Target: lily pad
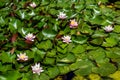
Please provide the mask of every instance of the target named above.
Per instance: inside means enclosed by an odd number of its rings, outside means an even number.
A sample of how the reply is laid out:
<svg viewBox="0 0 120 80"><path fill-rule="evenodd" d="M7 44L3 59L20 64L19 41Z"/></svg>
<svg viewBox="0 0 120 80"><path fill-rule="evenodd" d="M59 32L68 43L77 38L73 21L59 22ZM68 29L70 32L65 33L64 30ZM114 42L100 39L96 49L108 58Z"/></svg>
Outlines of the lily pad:
<svg viewBox="0 0 120 80"><path fill-rule="evenodd" d="M44 29L43 31L42 29L42 33L45 37L49 38L52 38L56 36L57 32L51 29Z"/></svg>
<svg viewBox="0 0 120 80"><path fill-rule="evenodd" d="M77 37L73 37L73 42L77 43L82 44L86 43L88 38L84 36L75 36Z"/></svg>

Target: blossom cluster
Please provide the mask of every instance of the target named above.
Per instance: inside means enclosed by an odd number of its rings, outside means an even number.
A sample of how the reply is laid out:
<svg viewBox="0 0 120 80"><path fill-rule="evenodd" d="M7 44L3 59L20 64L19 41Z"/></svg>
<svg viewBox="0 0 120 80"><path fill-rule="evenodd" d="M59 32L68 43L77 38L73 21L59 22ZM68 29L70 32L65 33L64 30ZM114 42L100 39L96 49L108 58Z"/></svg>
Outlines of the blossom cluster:
<svg viewBox="0 0 120 80"><path fill-rule="evenodd" d="M73 20L70 20L70 25L69 23L70 28L77 28L78 27L78 23L75 19L71 19ZM63 42L64 42L68 44L71 42L72 42L71 39L71 37L67 35L68 36L63 36L62 38ZM111 25L107 25L109 26L106 26L103 28L106 32L110 32L114 30L114 29ZM58 19L66 19L67 17L65 13L61 12L60 12L58 16Z"/></svg>
<svg viewBox="0 0 120 80"><path fill-rule="evenodd" d="M35 74L35 73L39 75L40 75L40 73L44 71L40 64L41 63L34 63L36 64L31 66L33 74ZM19 53L21 54L17 54L17 60L20 61L24 61L22 62L27 61L29 60L29 59L27 55L25 54L27 53ZM78 28L78 23L75 19L71 19L69 22L69 25L70 29ZM32 34L34 33L29 33L24 37L27 41L34 42L36 37L35 35ZM63 42L69 44L71 41L72 43L71 36L70 35L66 35L61 38ZM64 12L60 12L58 16L57 14L58 18L59 19L63 20L66 19L68 17ZM107 32L110 32L114 30L114 29L111 25L107 25L109 26L105 26L103 29ZM32 8L34 8L36 7L36 5L34 2L29 4Z"/></svg>
<svg viewBox="0 0 120 80"><path fill-rule="evenodd" d="M40 73L44 71L42 67L41 68L40 63L36 63L35 65L31 66L33 74L34 73L35 75L35 73L39 75L40 75ZM28 55L27 57L26 53L19 53L21 54L17 54L17 58L18 56L17 60L20 61L27 61L28 59Z"/></svg>

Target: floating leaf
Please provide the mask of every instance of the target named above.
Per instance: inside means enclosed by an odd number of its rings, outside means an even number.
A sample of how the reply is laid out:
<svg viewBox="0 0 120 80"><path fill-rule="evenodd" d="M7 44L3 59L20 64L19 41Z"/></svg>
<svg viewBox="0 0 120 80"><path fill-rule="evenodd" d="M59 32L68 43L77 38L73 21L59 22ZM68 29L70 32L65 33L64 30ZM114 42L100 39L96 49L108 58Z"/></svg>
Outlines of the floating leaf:
<svg viewBox="0 0 120 80"><path fill-rule="evenodd" d="M48 68L47 71L47 73L50 78L54 78L55 77L59 74L59 70L58 67L51 67L53 68Z"/></svg>
<svg viewBox="0 0 120 80"><path fill-rule="evenodd" d="M17 71L7 71L6 74L1 75L0 78L4 80L14 80L15 79L16 80L21 77L21 74ZM11 78L11 76L12 76L12 77Z"/></svg>
<svg viewBox="0 0 120 80"><path fill-rule="evenodd" d="M47 50L52 48L52 44L53 45L51 41L49 40L45 40L47 41L44 41L37 45L38 48L41 49Z"/></svg>
<svg viewBox="0 0 120 80"><path fill-rule="evenodd" d="M96 45L101 45L103 42L103 38L95 38L97 39L93 39L93 40L89 42Z"/></svg>
<svg viewBox="0 0 120 80"><path fill-rule="evenodd" d="M40 76L39 80L50 80L50 78L47 74L41 73Z"/></svg>
<svg viewBox="0 0 120 80"><path fill-rule="evenodd" d="M72 53L76 54L84 52L85 50L84 46L80 45L77 45L76 47L72 49Z"/></svg>
<svg viewBox="0 0 120 80"><path fill-rule="evenodd" d="M114 28L114 32L119 33L120 33L120 26L119 25L115 25Z"/></svg>
<svg viewBox="0 0 120 80"><path fill-rule="evenodd" d="M54 65L55 61L55 58L50 58L46 57L43 62L45 64L50 65Z"/></svg>
<svg viewBox="0 0 120 80"><path fill-rule="evenodd" d="M90 74L89 76L90 80L101 80L101 77L97 74Z"/></svg>
<svg viewBox="0 0 120 80"><path fill-rule="evenodd" d="M116 45L117 44L117 40L113 38L109 37L111 38L106 38L105 41L107 42L103 42L102 46L107 47L112 47Z"/></svg>
<svg viewBox="0 0 120 80"><path fill-rule="evenodd" d="M120 78L119 74L120 76L120 71L116 71L116 72L109 75L109 77L115 80L119 80Z"/></svg>
<svg viewBox="0 0 120 80"><path fill-rule="evenodd" d="M92 38L101 37L106 37L108 35L101 31L95 31L95 32L92 36Z"/></svg>
<svg viewBox="0 0 120 80"><path fill-rule="evenodd" d="M82 44L86 43L88 38L83 36L75 36L77 37L73 37L73 42L77 43Z"/></svg>
<svg viewBox="0 0 120 80"><path fill-rule="evenodd" d="M9 53L2 52L0 59L0 61L1 59L3 63L9 62L13 62L15 58L15 55L12 55Z"/></svg>
<svg viewBox="0 0 120 80"><path fill-rule="evenodd" d="M92 63L90 61L86 60L82 60L78 62L80 64L74 64L74 62L71 66L70 64L70 69L74 70L77 69L74 73L77 75L87 75L91 73L92 69Z"/></svg>
<svg viewBox="0 0 120 80"><path fill-rule="evenodd" d="M69 72L70 70L68 66L60 66L58 67L60 71L60 74L65 74Z"/></svg>
<svg viewBox="0 0 120 80"><path fill-rule="evenodd" d="M109 63L103 63L98 65L100 66L93 69L94 74L95 73L97 73L101 75L102 76L106 76L116 71L116 68L113 64ZM108 67L109 65L109 69Z"/></svg>
<svg viewBox="0 0 120 80"><path fill-rule="evenodd" d="M46 56L49 57L55 57L56 55L56 50L52 50L48 52L47 52Z"/></svg>
<svg viewBox="0 0 120 80"><path fill-rule="evenodd" d="M56 36L57 33L54 31L50 29L44 29L42 32L43 35L48 38L52 38Z"/></svg>
<svg viewBox="0 0 120 80"><path fill-rule="evenodd" d="M56 60L59 62L70 63L75 62L75 58L74 54L70 53L67 53L67 56L61 59Z"/></svg>

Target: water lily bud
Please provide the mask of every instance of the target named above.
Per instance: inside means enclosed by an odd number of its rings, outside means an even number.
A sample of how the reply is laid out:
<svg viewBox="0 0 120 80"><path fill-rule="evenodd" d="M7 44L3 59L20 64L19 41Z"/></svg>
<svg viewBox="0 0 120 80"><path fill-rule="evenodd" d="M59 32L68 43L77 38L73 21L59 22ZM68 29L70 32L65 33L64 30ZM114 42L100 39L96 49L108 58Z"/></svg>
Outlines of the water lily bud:
<svg viewBox="0 0 120 80"><path fill-rule="evenodd" d="M42 68L41 66L40 68L40 63L37 64L37 63L33 66L31 66L32 70L32 71L35 75L35 73L39 75L40 75L40 73L44 71Z"/></svg>

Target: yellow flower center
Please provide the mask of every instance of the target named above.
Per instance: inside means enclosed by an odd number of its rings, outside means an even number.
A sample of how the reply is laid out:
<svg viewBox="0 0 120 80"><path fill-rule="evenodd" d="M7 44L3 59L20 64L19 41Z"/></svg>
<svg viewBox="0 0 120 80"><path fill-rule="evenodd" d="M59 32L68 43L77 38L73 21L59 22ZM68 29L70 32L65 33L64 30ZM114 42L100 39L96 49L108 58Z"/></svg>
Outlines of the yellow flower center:
<svg viewBox="0 0 120 80"><path fill-rule="evenodd" d="M20 58L23 59L25 58L25 55L20 55Z"/></svg>
<svg viewBox="0 0 120 80"><path fill-rule="evenodd" d="M75 23L75 21L71 21L71 25L74 25Z"/></svg>

